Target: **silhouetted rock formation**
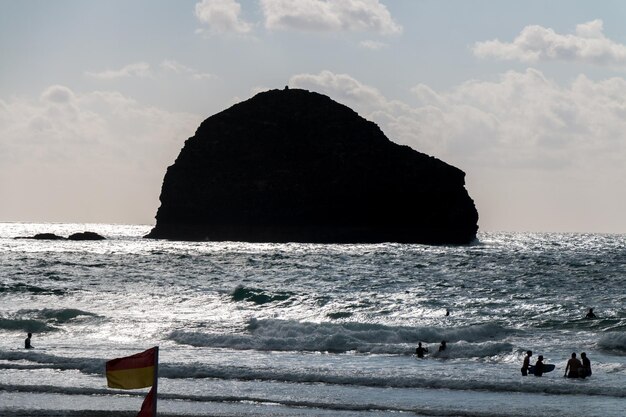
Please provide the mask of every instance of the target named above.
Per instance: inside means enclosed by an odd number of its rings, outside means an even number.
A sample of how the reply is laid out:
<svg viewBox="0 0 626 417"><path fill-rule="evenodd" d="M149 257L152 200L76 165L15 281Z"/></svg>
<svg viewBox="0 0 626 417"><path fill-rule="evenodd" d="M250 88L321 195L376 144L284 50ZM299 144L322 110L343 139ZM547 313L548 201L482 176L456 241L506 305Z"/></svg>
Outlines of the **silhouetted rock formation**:
<svg viewBox="0 0 626 417"><path fill-rule="evenodd" d="M75 233L69 236L68 240L82 241L91 240L105 240L105 237L102 236L94 232L87 231L85 232L79 233Z"/></svg>
<svg viewBox="0 0 626 417"><path fill-rule="evenodd" d="M19 239L25 239L44 240L64 240L65 238L52 233L40 233L30 237L22 237Z"/></svg>
<svg viewBox="0 0 626 417"><path fill-rule="evenodd" d="M466 244L476 238L478 213L464 186L464 172L437 159L389 141L377 125L360 117L355 112L323 95L297 89L266 91L206 119L186 142L174 164L168 168L162 188L156 225L147 237L180 240L349 243L366 242L400 242L442 244Z"/></svg>
<svg viewBox="0 0 626 417"><path fill-rule="evenodd" d="M67 238L51 233L43 233L37 234L31 237L17 237L14 239L23 239L46 240L73 240L77 241L90 240L105 240L106 238L94 232L85 231L87 232L75 233L71 235Z"/></svg>

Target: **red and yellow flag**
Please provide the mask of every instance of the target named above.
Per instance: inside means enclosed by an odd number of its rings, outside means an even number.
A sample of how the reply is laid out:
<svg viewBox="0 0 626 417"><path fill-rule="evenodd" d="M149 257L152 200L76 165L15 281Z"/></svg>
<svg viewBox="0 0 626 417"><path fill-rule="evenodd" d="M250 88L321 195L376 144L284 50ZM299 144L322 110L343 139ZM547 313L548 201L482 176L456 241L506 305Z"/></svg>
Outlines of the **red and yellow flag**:
<svg viewBox="0 0 626 417"><path fill-rule="evenodd" d="M114 359L106 362L106 375L108 387L122 389L137 389L152 386L154 383L157 363L158 347L154 347L143 352L126 357Z"/></svg>

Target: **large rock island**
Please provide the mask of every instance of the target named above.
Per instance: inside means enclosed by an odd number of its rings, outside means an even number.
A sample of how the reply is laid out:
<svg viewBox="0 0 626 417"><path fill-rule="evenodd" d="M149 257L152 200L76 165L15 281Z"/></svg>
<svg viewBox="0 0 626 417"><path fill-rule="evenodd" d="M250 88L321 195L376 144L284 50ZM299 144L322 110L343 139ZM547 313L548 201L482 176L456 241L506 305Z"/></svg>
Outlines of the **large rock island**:
<svg viewBox="0 0 626 417"><path fill-rule="evenodd" d="M349 108L323 95L298 89L266 91L206 119L186 142L174 164L168 168L162 187L156 225L146 237L179 240L348 243L391 242L441 244L467 244L476 238L478 213L464 186L464 172L435 158L391 142L374 123L366 120Z"/></svg>

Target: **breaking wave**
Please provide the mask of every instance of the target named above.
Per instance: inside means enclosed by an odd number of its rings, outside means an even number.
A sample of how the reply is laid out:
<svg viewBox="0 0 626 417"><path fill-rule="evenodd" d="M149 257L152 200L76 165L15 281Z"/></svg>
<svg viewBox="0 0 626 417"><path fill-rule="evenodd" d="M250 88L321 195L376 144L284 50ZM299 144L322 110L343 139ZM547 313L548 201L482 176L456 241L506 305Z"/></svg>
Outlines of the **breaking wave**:
<svg viewBox="0 0 626 417"><path fill-rule="evenodd" d="M64 295L68 291L61 289L49 289L27 284L19 283L14 284L0 284L0 293L26 293L48 295L55 295L60 296Z"/></svg>
<svg viewBox="0 0 626 417"><path fill-rule="evenodd" d="M501 342L494 342L514 332L497 325L487 324L455 328L426 328L396 327L364 323L316 323L279 320L263 320L251 319L246 328L246 332L229 334L218 334L183 331L173 331L168 338L180 344L202 347L214 347L241 350L280 351L301 351L343 353L353 351L361 353L390 354L412 354L418 341L437 344L442 340L447 340L449 348L447 355L451 357L479 357L492 356L512 349L512 344ZM450 348L453 343L456 349Z"/></svg>
<svg viewBox="0 0 626 417"><path fill-rule="evenodd" d="M232 300L236 302L241 301L245 301L252 302L256 304L265 304L278 301L284 301L290 298L293 294L286 292L271 293L261 289L243 287L242 285L235 288L232 294Z"/></svg>
<svg viewBox="0 0 626 417"><path fill-rule="evenodd" d="M558 384L548 380L525 385L515 380L508 381L481 379L469 380L461 378L455 379L440 378L436 376L421 376L414 373L403 373L383 375L374 375L366 373L343 372L330 369L311 369L292 371L285 368L237 366L225 367L221 365L161 363L159 367L160 378L176 379L207 378L230 380L250 380L307 383L318 383L338 385L387 388L410 388L443 389L466 391L479 390L495 392L526 392L559 395L582 394L626 398L626 391L621 387L609 387L602 385L572 384L565 380ZM34 352L0 352L0 359L4 360L0 365L0 369L43 369L78 370L83 373L94 374L104 374L105 359L95 358L67 358L44 354L30 354ZM10 391L19 389L38 392L57 391L67 394L81 394L83 389L88 393L93 393L91 389L75 387L18 386L0 385L0 390ZM237 401L246 400L238 396ZM9 361L20 361L13 364Z"/></svg>
<svg viewBox="0 0 626 417"><path fill-rule="evenodd" d="M626 333L622 332L608 332L599 339L598 343L598 347L604 350L611 351L622 355L626 355Z"/></svg>
<svg viewBox="0 0 626 417"><path fill-rule="evenodd" d="M56 330L56 328L47 324L44 321L31 319L22 319L0 318L0 329L6 330L28 332L45 332L52 331Z"/></svg>

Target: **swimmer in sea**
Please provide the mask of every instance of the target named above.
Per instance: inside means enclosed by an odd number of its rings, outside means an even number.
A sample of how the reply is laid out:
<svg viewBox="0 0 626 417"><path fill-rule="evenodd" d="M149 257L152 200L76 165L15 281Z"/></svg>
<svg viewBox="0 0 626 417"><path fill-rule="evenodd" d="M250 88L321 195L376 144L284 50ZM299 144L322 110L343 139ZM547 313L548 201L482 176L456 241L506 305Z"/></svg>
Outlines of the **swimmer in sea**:
<svg viewBox="0 0 626 417"><path fill-rule="evenodd" d="M428 349L423 347L421 342L419 342L418 345L417 349L416 347L415 353L418 358L422 358L424 357L424 353L428 353Z"/></svg>
<svg viewBox="0 0 626 417"><path fill-rule="evenodd" d="M527 376L529 365L530 367L530 358L532 355L532 350L531 352L530 350L526 352L527 355L525 356L523 361L523 365L521 369L522 376Z"/></svg>
<svg viewBox="0 0 626 417"><path fill-rule="evenodd" d="M594 319L598 317L593 313L593 308L589 308L588 312L585 317L585 318L590 319Z"/></svg>
<svg viewBox="0 0 626 417"><path fill-rule="evenodd" d="M27 338L25 340L25 349L31 349L34 347L31 345L31 341L32 333L29 332L27 335Z"/></svg>

